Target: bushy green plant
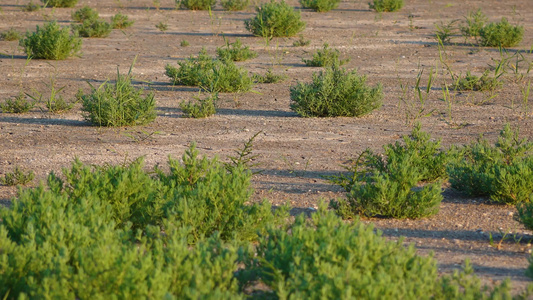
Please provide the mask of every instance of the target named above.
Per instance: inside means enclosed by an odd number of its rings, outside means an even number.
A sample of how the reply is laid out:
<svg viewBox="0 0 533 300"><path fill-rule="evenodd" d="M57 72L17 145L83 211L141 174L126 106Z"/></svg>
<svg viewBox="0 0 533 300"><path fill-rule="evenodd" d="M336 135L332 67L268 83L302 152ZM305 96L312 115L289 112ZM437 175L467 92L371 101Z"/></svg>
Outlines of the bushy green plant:
<svg viewBox="0 0 533 300"><path fill-rule="evenodd" d="M68 58L68 57L78 55L82 43L81 39L75 36L70 36L68 27L61 28L55 21L45 24L43 28L37 26L36 31L32 33L28 32L26 33L26 37L20 40L19 44L23 47L25 52L29 57L39 59L45 59L60 60Z"/></svg>
<svg viewBox="0 0 533 300"><path fill-rule="evenodd" d="M494 77L489 75L489 71L484 72L481 77L476 76L471 74L468 70L464 77L459 77L456 81L452 87L452 89L459 91L493 91L497 89L502 86L502 82L497 78L499 77Z"/></svg>
<svg viewBox="0 0 533 300"><path fill-rule="evenodd" d="M288 77L287 75L283 74L277 74L273 73L272 69L268 69L265 75L258 74L254 74L252 77L255 82L260 83L276 83L281 82L287 79Z"/></svg>
<svg viewBox="0 0 533 300"><path fill-rule="evenodd" d="M250 0L221 0L221 4L224 10L229 11L240 11L245 9L249 6Z"/></svg>
<svg viewBox="0 0 533 300"><path fill-rule="evenodd" d="M380 84L373 88L366 85L366 76L359 76L355 70L349 72L336 66L331 66L318 74L314 73L313 78L311 83L300 83L290 88L291 109L303 117L328 117L343 116L358 117L369 113L373 110L379 108L382 104L381 100L383 99L382 88Z"/></svg>
<svg viewBox="0 0 533 300"><path fill-rule="evenodd" d="M0 184L8 186L23 185L25 185L33 180L35 176L34 172L30 170L30 171L26 172L21 168L17 165L13 171L14 172L9 172L4 175L4 178L0 178Z"/></svg>
<svg viewBox="0 0 533 300"><path fill-rule="evenodd" d="M208 117L216 113L216 104L218 100L218 94L215 93L206 98L194 97L195 102L189 101L180 103L180 109L184 112L184 117L191 118L203 118Z"/></svg>
<svg viewBox="0 0 533 300"><path fill-rule="evenodd" d="M84 117L94 125L103 126L120 126L143 125L151 122L156 118L154 94L151 92L147 95L143 97L143 90L135 88L132 84L132 70L131 68L126 76L122 75L117 71L117 78L115 83L105 82L97 88L91 86L91 93L82 96L82 109L85 113Z"/></svg>
<svg viewBox="0 0 533 300"><path fill-rule="evenodd" d="M435 38L437 42L445 44L450 43L451 39L451 37L455 34L456 28L455 26L456 20L454 20L447 23L440 22L440 24L435 24L436 31L435 34Z"/></svg>
<svg viewBox="0 0 533 300"><path fill-rule="evenodd" d="M371 3L369 3L369 8L374 10L378 12L392 12L400 10L404 5L404 1L402 0L375 0Z"/></svg>
<svg viewBox="0 0 533 300"><path fill-rule="evenodd" d="M216 51L218 58L222 60L243 61L257 57L257 52L250 50L248 46L243 47L242 43L238 37L234 43L229 43L227 40L225 47L217 47Z"/></svg>
<svg viewBox="0 0 533 300"><path fill-rule="evenodd" d="M101 38L107 37L112 31L112 25L107 22L103 20L95 19L97 20L86 20L82 22L84 23L78 24L72 24L72 30L80 36L82 37Z"/></svg>
<svg viewBox="0 0 533 300"><path fill-rule="evenodd" d="M314 11L321 12L327 12L338 7L340 0L299 0L300 4L305 8L313 9Z"/></svg>
<svg viewBox="0 0 533 300"><path fill-rule="evenodd" d="M176 5L177 5L182 8L185 8L191 10L210 10L215 6L216 2L216 0L176 0Z"/></svg>
<svg viewBox="0 0 533 300"><path fill-rule="evenodd" d="M481 29L480 33L481 39L481 43L483 46L496 47L512 47L518 45L522 40L524 32L524 26L514 26L510 24L506 18L502 18L500 22L494 23L490 23Z"/></svg>
<svg viewBox="0 0 533 300"><path fill-rule="evenodd" d="M78 0L41 0L46 6L51 7L56 7L60 8L73 7L77 4Z"/></svg>
<svg viewBox="0 0 533 300"><path fill-rule="evenodd" d="M303 59L303 61L307 66L318 67L339 66L349 62L350 59L339 60L340 53L338 49L333 49L329 48L329 43L324 43L322 50L318 50L313 54L313 58L310 60Z"/></svg>
<svg viewBox="0 0 533 300"><path fill-rule="evenodd" d="M0 34L0 39L7 41L11 41L20 40L22 36L22 34L13 28L10 28L10 29L1 33Z"/></svg>
<svg viewBox="0 0 533 300"><path fill-rule="evenodd" d="M122 29L130 27L134 24L134 21L133 20L129 20L129 17L126 15L119 13L117 14L115 14L111 19L112 28L115 29Z"/></svg>
<svg viewBox="0 0 533 300"><path fill-rule="evenodd" d="M21 92L20 94L13 99L6 99L5 102L0 104L0 108L3 113L25 113L32 109L35 105L36 103L35 101L31 101L27 98L25 94Z"/></svg>
<svg viewBox="0 0 533 300"><path fill-rule="evenodd" d="M156 28L163 32L167 30L168 30L168 24L161 21L159 23L155 25Z"/></svg>
<svg viewBox="0 0 533 300"><path fill-rule="evenodd" d="M264 3L259 7L256 7L257 15L253 18L245 21L245 26L253 35L267 38L280 37L290 37L295 35L304 30L306 24L301 19L300 13L297 11L283 0L279 2L272 0L270 2Z"/></svg>
<svg viewBox="0 0 533 300"><path fill-rule="evenodd" d="M190 46L190 44L187 40L183 40L180 42L180 46L182 47L186 47Z"/></svg>
<svg viewBox="0 0 533 300"><path fill-rule="evenodd" d="M487 140L481 137L474 143L458 150L460 159L450 164L447 169L452 187L472 196L489 196L493 202L512 204L530 201L533 189L533 158L531 154L533 143L525 139L518 139L518 130L513 131L507 123L501 132L497 142L494 146L490 145Z"/></svg>
<svg viewBox="0 0 533 300"><path fill-rule="evenodd" d="M75 21L82 23L87 20L97 20L99 17L99 13L94 9L86 5L72 13L72 19Z"/></svg>
<svg viewBox="0 0 533 300"><path fill-rule="evenodd" d="M488 20L488 18L479 8L476 12L472 11L468 12L468 14L465 18L466 25L460 26L460 30L463 36L468 37L479 37L483 28Z"/></svg>
<svg viewBox="0 0 533 300"><path fill-rule="evenodd" d="M516 206L518 213L517 217L518 221L524 225L527 229L532 230L533 228L533 193L532 193L530 201L526 203L522 202L523 203L518 203ZM530 260L530 265L528 269L529 276L533 275L533 265L532 267L531 262Z"/></svg>
<svg viewBox="0 0 533 300"><path fill-rule="evenodd" d="M165 68L165 74L171 78L173 84L179 85L194 86L199 86L202 81L201 81L207 71L213 67L214 63L214 59L208 55L206 49L202 48L197 57L191 56L187 59L183 61L178 61L179 68L167 64Z"/></svg>

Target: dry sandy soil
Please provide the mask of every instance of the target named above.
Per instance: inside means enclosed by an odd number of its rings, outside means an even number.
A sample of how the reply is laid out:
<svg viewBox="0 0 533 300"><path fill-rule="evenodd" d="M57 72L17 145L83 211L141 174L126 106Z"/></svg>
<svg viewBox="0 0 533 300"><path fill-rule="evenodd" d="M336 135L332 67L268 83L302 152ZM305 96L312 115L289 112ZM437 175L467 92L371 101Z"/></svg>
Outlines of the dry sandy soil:
<svg viewBox="0 0 533 300"><path fill-rule="evenodd" d="M266 45L265 40L246 32L244 21L255 15L253 8L240 12L224 12L218 5L210 18L208 11L174 10L174 1L162 0L158 10L150 0L82 0L72 9L46 9L35 12L21 12L27 1L0 0L0 32L12 27L20 31L33 31L48 19L57 19L62 25L69 26L72 11L86 4L97 9L105 20L121 11L136 22L132 28L114 31L105 39L83 39L82 56L61 61L32 60L26 65L26 55L16 42L0 41L0 100L17 95L19 91L50 93L50 79L56 77L56 87L65 87L62 94L72 100L79 87L89 91L88 81L95 85L116 77L117 67L124 74L137 56L134 72L137 84L153 91L157 100L158 118L149 126L124 128L101 128L90 126L81 115L80 104L66 114L52 114L38 108L24 115L0 113L0 176L19 166L35 171L37 178L32 184L44 179L48 173L66 167L76 157L89 164L120 163L144 155L147 166L165 163L168 156L179 157L192 142L196 142L201 153L224 160L254 134L262 131L253 144L263 173L253 176L254 200L268 199L277 205L289 202L294 212L311 211L321 199L328 200L344 196L342 190L322 178L343 171L341 165L368 147L376 150L410 132L407 116L408 106L400 101L402 94L401 83L408 86L407 103L416 103L412 89L419 71L424 69L423 86L431 68L438 68L438 77L429 95L425 111L435 110L430 116L420 118L423 128L446 145L471 143L481 134L494 141L505 123L520 128L524 137L533 138L532 114L521 106L521 89L525 82L510 72L504 75L504 85L494 98L481 105L474 105L492 96L478 92L457 94L450 111L442 100L442 85L452 81L439 62L438 46L433 36L435 23L461 19L471 10L481 8L491 21L499 21L502 16L525 27L525 36L520 46L508 50L510 56L519 51L530 62L533 56L527 53L533 43L533 11L530 0L442 0L408 0L400 12L379 15L369 9L366 0L343 1L337 9L327 13L318 13L302 9L302 17L308 24L302 35L312 41L308 47L293 47L294 38L277 38ZM488 284L510 277L517 293L531 281L524 274L530 256L532 233L515 220L515 207L489 204L489 199L465 197L445 185L443 189L445 197L438 215L420 220L368 219L391 240L405 235L405 242L414 243L423 256L433 251L442 272L449 273L470 259L477 274ZM178 103L191 98L199 92L194 87L173 86L164 74L164 66L197 54L203 46L214 56L216 48L224 45L224 37L232 42L237 38L260 54L257 58L240 64L253 73L265 73L269 67L290 77L287 81L277 84L259 84L254 87L255 93L221 95L220 107L216 115L206 119L183 119ZM300 81L309 81L318 68L306 67L301 58L308 58L326 42L351 60L345 67L366 75L370 84L382 83L385 97L383 107L362 118L301 118L290 110L289 87ZM498 49L478 47L474 41L455 36L446 48L447 62L457 74L469 70L478 75L501 58ZM0 199L6 206L16 194L16 188L0 186ZM168 30L162 33L154 26L160 22L168 24ZM191 44L187 48L179 45L184 39ZM301 8L297 1L290 0L291 5ZM495 241L491 246L489 234L494 235ZM501 243L501 233L509 233Z"/></svg>

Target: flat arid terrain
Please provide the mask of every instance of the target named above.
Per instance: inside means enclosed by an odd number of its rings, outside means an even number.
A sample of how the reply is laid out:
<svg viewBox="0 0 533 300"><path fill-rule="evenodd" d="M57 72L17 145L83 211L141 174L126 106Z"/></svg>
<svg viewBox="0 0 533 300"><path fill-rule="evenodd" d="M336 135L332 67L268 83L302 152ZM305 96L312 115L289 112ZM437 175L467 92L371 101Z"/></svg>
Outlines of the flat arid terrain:
<svg viewBox="0 0 533 300"><path fill-rule="evenodd" d="M119 164L143 156L147 167L166 164L169 155L178 159L194 141L201 154L226 161L254 135L253 152L256 156L252 184L254 188L253 201L270 200L275 206L290 203L292 214L311 213L321 200L328 201L345 197L345 191L324 178L345 171L343 166L367 148L380 152L384 145L398 141L410 132L417 121L435 140L440 139L443 147L469 144L482 135L494 143L506 123L520 130L520 137L533 139L533 101L528 104L522 93L532 77L533 45L533 6L530 0L407 0L401 11L379 14L369 8L368 1L353 0L341 2L338 8L323 14L304 8L295 0L288 0L289 4L299 10L306 27L300 35L311 44L299 47L293 45L300 37L266 39L254 36L246 29L244 21L255 16L254 4L242 12L225 12L219 4L211 12L176 9L174 1L128 0L82 0L73 8L46 8L32 12L21 11L28 1L16 0L0 0L0 33L12 28L20 32L33 31L48 20L57 20L61 26L70 26L73 12L85 5L95 8L106 21L119 12L136 22L129 28L114 31L106 38L84 38L80 56L61 60L28 59L18 41L0 40L0 102L24 92L33 95L49 96L53 85L65 99L75 101L75 94L81 88L87 94L92 87L116 78L117 69L125 75L133 63L134 84L156 94L157 114L155 121L145 126L110 128L93 126L84 119L80 102L67 112L59 114L49 113L42 102L25 114L0 113L0 177L18 167L35 172L36 178L28 186L37 186L51 171L58 172L77 158L88 164ZM491 203L489 198L470 198L453 189L447 181L442 185L444 198L438 214L428 218L412 219L363 218L364 223L372 223L388 238L395 240L403 236L406 244L412 243L423 256L433 253L442 274L448 274L462 267L468 258L476 274L488 285L510 278L517 293L532 281L525 274L532 247L533 233L516 220L516 207ZM285 82L271 84L255 84L252 92L234 94L221 92L216 114L202 119L184 118L179 104L198 95L199 88L172 84L165 74L165 65L178 66L177 62L198 54L202 48L215 57L217 48L237 39L258 53L257 57L237 64L253 74L265 74L268 70L289 76ZM310 59L325 43L339 50L341 59L350 58L342 67L366 76L368 85L382 84L384 96L382 107L362 117L302 118L290 109L290 87L300 82L309 82L322 68L306 66L302 59ZM502 51L493 47L482 47L473 39L463 37L456 28L449 42L440 47L435 37L436 25L445 25L456 19L455 28L464 23L465 16L479 7L492 23L506 17L512 25L524 25L524 37L520 44ZM464 75L468 71L479 76L487 69L491 74L502 59L508 59L501 78L503 86L494 92L472 91L452 93L448 102L444 100L443 88L452 84L450 71ZM8 206L17 193L17 187L0 186L0 204ZM414 89L420 71L420 85L426 101L422 106ZM160 22L169 26L164 32L155 27ZM434 74L430 89L426 92L430 73Z"/></svg>

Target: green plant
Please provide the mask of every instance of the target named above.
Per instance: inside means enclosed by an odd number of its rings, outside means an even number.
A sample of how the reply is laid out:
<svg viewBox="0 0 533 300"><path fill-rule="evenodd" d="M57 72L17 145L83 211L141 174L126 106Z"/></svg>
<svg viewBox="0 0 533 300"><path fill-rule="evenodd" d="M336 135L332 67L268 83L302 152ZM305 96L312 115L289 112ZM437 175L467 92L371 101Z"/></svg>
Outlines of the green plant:
<svg viewBox="0 0 533 300"><path fill-rule="evenodd" d="M465 16L466 26L460 26L460 30L463 36L468 37L479 37L483 28L488 21L488 17L479 9L476 11L469 11L467 16Z"/></svg>
<svg viewBox="0 0 533 300"><path fill-rule="evenodd" d="M182 47L186 47L191 45L190 44L187 40L183 40L180 42L180 46Z"/></svg>
<svg viewBox="0 0 533 300"><path fill-rule="evenodd" d="M72 24L72 30L77 34L82 37L101 38L107 37L111 33L112 29L111 24L103 20L97 20L86 20L82 22L84 23L78 24Z"/></svg>
<svg viewBox="0 0 533 300"><path fill-rule="evenodd" d="M36 94L35 96L30 94L26 93L29 97L33 99L35 103L40 103L44 101L46 109L50 112L55 113L62 113L68 111L73 108L76 102L70 102L65 100L61 94L60 94L66 86L56 88L56 74L50 74L50 83L46 85L50 93L46 98L44 94L34 89L31 90ZM55 68L54 66L54 70L57 71Z"/></svg>
<svg viewBox="0 0 533 300"><path fill-rule="evenodd" d="M242 149L234 150L237 156L228 156L230 163L225 163L225 166L228 171L230 171L236 168L243 168L246 170L250 170L258 166L260 164L254 162L258 157L259 155L253 153L253 144L258 135L264 132L263 131L259 131L256 133L245 142Z"/></svg>
<svg viewBox="0 0 533 300"><path fill-rule="evenodd" d="M35 105L36 101L29 101L24 93L20 92L18 96L16 96L13 100L11 99L6 99L5 102L0 104L0 108L3 113L23 113L27 112L32 109Z"/></svg>
<svg viewBox="0 0 533 300"><path fill-rule="evenodd" d="M78 0L41 0L44 4L45 6L50 7L56 7L60 8L73 7L77 4Z"/></svg>
<svg viewBox="0 0 533 300"><path fill-rule="evenodd" d="M86 5L72 13L72 19L78 22L82 23L86 20L97 20L99 17L99 13L94 9Z"/></svg>
<svg viewBox="0 0 533 300"><path fill-rule="evenodd" d="M8 186L23 185L25 185L33 180L35 176L34 172L30 170L30 171L26 172L21 168L17 165L13 171L14 172L9 172L4 175L4 178L0 178L0 184Z"/></svg>
<svg viewBox="0 0 533 300"><path fill-rule="evenodd" d="M358 117L369 113L373 110L381 107L383 98L382 89L380 84L373 88L366 85L366 76L359 76L355 70L349 72L334 65L325 69L318 74L314 73L312 81L310 84L300 83L290 88L291 109L303 117L320 117L347 116Z"/></svg>
<svg viewBox="0 0 533 300"><path fill-rule="evenodd" d="M481 77L476 76L471 74L469 70L464 77L457 77L456 81L452 87L455 91L493 91L501 87L502 83L497 77L493 77L489 75L489 71L484 72Z"/></svg>
<svg viewBox="0 0 533 300"><path fill-rule="evenodd" d="M328 43L324 43L322 50L318 50L313 54L313 58L310 60L302 59L304 63L308 66L317 67L327 67L335 65L335 66L339 66L349 62L350 59L340 60L339 55L340 53L338 49L330 49Z"/></svg>
<svg viewBox="0 0 533 300"><path fill-rule="evenodd" d="M216 2L216 0L176 0L176 5L179 5L179 7L184 8L191 10L210 10L215 6Z"/></svg>
<svg viewBox="0 0 533 300"><path fill-rule="evenodd" d="M60 60L68 58L68 57L78 55L82 43L81 39L75 36L71 36L67 27L62 28L54 21L45 24L43 28L37 26L36 32L31 33L27 31L26 37L20 40L19 44L23 47L25 52L29 57L39 59L45 59Z"/></svg>
<svg viewBox="0 0 533 300"><path fill-rule="evenodd" d="M19 32L13 28L10 28L10 29L1 33L0 34L0 39L7 41L11 41L20 40L22 36L20 32Z"/></svg>
<svg viewBox="0 0 533 300"><path fill-rule="evenodd" d="M289 78L288 77L288 76L284 74L277 74L273 73L272 69L268 69L265 75L258 74L254 74L252 77L253 80L258 83L276 83L284 81Z"/></svg>
<svg viewBox="0 0 533 300"><path fill-rule="evenodd" d="M481 43L483 46L496 47L512 47L518 45L522 40L524 32L524 26L514 26L509 23L506 18L502 18L500 22L494 23L490 23L487 25L480 31Z"/></svg>
<svg viewBox="0 0 533 300"><path fill-rule="evenodd" d="M454 20L447 23L440 22L440 24L435 24L436 31L435 34L435 39L440 42L444 44L450 43L451 37L455 34L456 28L455 24L458 20Z"/></svg>
<svg viewBox="0 0 533 300"><path fill-rule="evenodd" d="M115 127L120 126L142 125L150 123L156 118L154 93L150 93L144 97L142 95L144 90L135 88L132 84L132 75L133 63L126 76L120 74L117 67L117 78L115 83L105 82L97 88L91 86L91 93L82 96L82 109L85 113L84 117L94 125Z"/></svg>
<svg viewBox="0 0 533 300"><path fill-rule="evenodd" d="M214 65L214 59L208 55L206 49L202 48L197 57L191 56L187 59L183 61L178 62L179 68L174 67L168 64L166 65L165 70L165 74L170 77L173 83L174 84L192 86L199 86L202 82L202 78L204 78L207 71L211 69Z"/></svg>
<svg viewBox="0 0 533 300"><path fill-rule="evenodd" d="M293 42L293 46L296 47L308 46L309 45L311 41L310 40L306 40L303 36L304 35L299 35L299 39Z"/></svg>
<svg viewBox="0 0 533 300"><path fill-rule="evenodd" d="M393 12L399 10L403 7L405 1L401 0L374 0L373 3L369 3L369 8L374 10L377 12Z"/></svg>
<svg viewBox="0 0 533 300"><path fill-rule="evenodd" d="M238 37L234 43L226 42L225 48L221 48L217 47L216 51L218 58L222 60L243 61L257 57L257 52L250 50L248 46L243 47L242 43Z"/></svg>
<svg viewBox="0 0 533 300"><path fill-rule="evenodd" d="M424 117L428 117L434 113L435 109L429 110L426 105L429 99L432 86L437 72L432 69L430 70L427 85L425 89L421 86L421 81L423 76L424 70L420 69L417 75L414 88L410 90L407 84L402 81L398 78L402 93L400 97L398 107L400 108L402 104L405 105L405 123L410 126L419 121L420 118ZM410 91L414 94L413 96Z"/></svg>
<svg viewBox="0 0 533 300"><path fill-rule="evenodd" d="M37 11L41 9L41 6L37 4L33 3L33 0L29 0L31 1L24 6L23 5L22 11L29 12Z"/></svg>
<svg viewBox="0 0 533 300"><path fill-rule="evenodd" d="M229 11L240 11L245 9L249 6L250 0L221 0L221 4L224 10Z"/></svg>
<svg viewBox="0 0 533 300"><path fill-rule="evenodd" d="M327 12L338 7L340 0L299 0L300 4L305 8L309 8L315 10L313 11L322 12Z"/></svg>
<svg viewBox="0 0 533 300"><path fill-rule="evenodd" d="M168 30L168 24L162 21L159 22L159 23L155 25L156 28L163 32L167 30Z"/></svg>
<svg viewBox="0 0 533 300"><path fill-rule="evenodd" d="M517 218L519 222L523 224L526 228L530 230L533 229L533 195L529 202L525 203L526 202L518 203L516 206L518 213ZM528 269L529 276L533 275L532 270L533 272L533 268L531 265L531 259L530 261L530 265Z"/></svg>
<svg viewBox="0 0 533 300"><path fill-rule="evenodd" d="M196 104L190 101L186 103L187 102L180 102L180 109L184 112L184 117L191 118L203 118L208 117L216 113L216 104L218 100L218 94L214 93L206 98L194 97Z"/></svg>
<svg viewBox="0 0 533 300"><path fill-rule="evenodd" d="M120 13L116 14L111 18L112 29L122 29L130 27L134 24L134 21L133 20L129 20L129 17Z"/></svg>
<svg viewBox="0 0 533 300"><path fill-rule="evenodd" d="M259 7L256 7L256 16L253 18L245 21L245 26L253 35L271 39L274 37L290 37L296 35L304 29L306 24L301 19L300 13L295 10L283 0L279 2L272 0L270 2L264 3Z"/></svg>

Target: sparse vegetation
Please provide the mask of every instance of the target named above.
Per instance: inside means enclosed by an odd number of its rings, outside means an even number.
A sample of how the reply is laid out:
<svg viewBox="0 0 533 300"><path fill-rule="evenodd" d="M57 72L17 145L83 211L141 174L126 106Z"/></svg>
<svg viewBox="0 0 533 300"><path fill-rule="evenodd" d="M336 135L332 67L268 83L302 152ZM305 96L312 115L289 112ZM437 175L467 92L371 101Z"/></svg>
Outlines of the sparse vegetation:
<svg viewBox="0 0 533 300"><path fill-rule="evenodd" d="M37 11L41 9L41 6L37 4L36 4L31 0L31 1L24 6L23 5L22 11L29 12Z"/></svg>
<svg viewBox="0 0 533 300"><path fill-rule="evenodd" d="M308 39L306 39L302 36L304 35L300 35L298 40L294 41L293 44L294 47L300 47L307 46L309 45L311 41Z"/></svg>
<svg viewBox="0 0 533 300"><path fill-rule="evenodd" d="M377 12L394 12L400 10L404 5L404 1L402 0L373 0L373 2L369 4L369 8L374 10Z"/></svg>
<svg viewBox="0 0 533 300"><path fill-rule="evenodd" d="M30 170L31 171L26 172L21 168L17 165L13 171L14 172L9 172L4 175L4 178L0 178L0 184L8 186L25 185L32 181L35 177L35 176L34 172Z"/></svg>
<svg viewBox="0 0 533 300"><path fill-rule="evenodd" d="M55 21L45 24L42 28L38 26L35 33L26 32L26 37L20 40L19 44L23 47L26 54L30 57L36 59L43 59L60 60L68 58L68 57L78 55L82 43L81 39L75 36L71 36L67 27L61 28Z"/></svg>
<svg viewBox="0 0 533 300"><path fill-rule="evenodd" d="M313 58L310 60L303 59L303 62L308 66L316 67L320 67L339 66L349 62L350 59L339 60L340 53L338 49L330 49L328 43L325 43L322 50L318 50L313 54Z"/></svg>
<svg viewBox="0 0 533 300"><path fill-rule="evenodd" d="M99 13L94 9L86 5L72 13L72 19L77 22L82 23L87 20L92 20L90 21L97 20L99 17Z"/></svg>
<svg viewBox="0 0 533 300"><path fill-rule="evenodd" d="M64 8L73 7L77 4L78 0L41 0L47 7L51 7Z"/></svg>
<svg viewBox="0 0 533 300"><path fill-rule="evenodd" d="M288 76L283 74L277 74L273 73L272 69L268 69L265 75L255 74L252 77L255 82L260 83L276 83L284 81L284 80L288 79Z"/></svg>
<svg viewBox="0 0 533 300"><path fill-rule="evenodd" d="M309 8L315 10L313 11L322 12L327 12L338 7L340 0L299 0L300 4L305 8Z"/></svg>
<svg viewBox="0 0 533 300"><path fill-rule="evenodd" d="M176 0L176 5L179 5L179 7L184 8L191 10L212 10L216 3L216 0Z"/></svg>
<svg viewBox="0 0 533 300"><path fill-rule="evenodd" d="M518 45L522 40L524 32L524 26L514 26L509 23L506 18L502 18L500 22L494 23L490 23L483 27L480 32L481 42L482 46L497 47L512 47Z"/></svg>
<svg viewBox="0 0 533 300"><path fill-rule="evenodd" d="M129 17L126 15L119 13L117 14L115 14L111 19L112 28L115 29L124 29L130 27L134 24L134 21L133 20L129 20Z"/></svg>
<svg viewBox="0 0 533 300"><path fill-rule="evenodd" d="M10 28L10 29L1 33L0 34L0 38L1 40L10 41L20 40L22 38L22 34L13 28Z"/></svg>
<svg viewBox="0 0 533 300"><path fill-rule="evenodd" d="M468 71L464 77L458 77L452 88L457 91L493 91L497 89L502 86L502 82L497 78L499 77L494 77L489 75L489 71L484 72L481 77L473 75Z"/></svg>
<svg viewBox="0 0 533 300"><path fill-rule="evenodd" d="M243 47L242 43L239 38L234 43L230 43L226 41L226 44L224 48L219 48L217 47L216 51L218 58L222 60L243 61L257 57L257 53L254 51L249 49L249 46Z"/></svg>
<svg viewBox="0 0 533 300"><path fill-rule="evenodd" d="M456 32L456 20L454 20L447 23L440 22L440 24L435 24L436 31L435 34L435 39L439 42L443 44L447 44L450 43L452 36L454 36Z"/></svg>
<svg viewBox="0 0 533 300"><path fill-rule="evenodd" d="M461 33L466 37L479 37L483 28L488 21L488 17L479 9L476 11L470 11L465 18L466 25L460 27Z"/></svg>
<svg viewBox="0 0 533 300"><path fill-rule="evenodd" d="M289 37L294 36L303 30L306 25L301 19L300 13L297 11L283 0L279 2L272 0L270 2L264 3L260 7L256 7L256 16L253 18L245 21L246 29L250 31L254 35L270 39L274 37Z"/></svg>
<svg viewBox="0 0 533 300"><path fill-rule="evenodd" d="M163 32L167 30L168 30L168 24L164 22L160 21L159 23L155 25L156 28Z"/></svg>
<svg viewBox="0 0 533 300"><path fill-rule="evenodd" d="M112 30L112 25L107 22L103 20L95 19L97 20L86 20L82 22L84 23L78 24L72 24L72 30L77 34L82 37L97 38L102 38L106 37L110 34Z"/></svg>
<svg viewBox="0 0 533 300"><path fill-rule="evenodd" d="M25 94L21 92L13 99L7 99L2 103L0 104L0 108L3 113L25 113L32 109L35 105L35 101L31 101L27 98Z"/></svg>
<svg viewBox="0 0 533 300"><path fill-rule="evenodd" d="M190 46L190 44L187 40L183 40L180 42L180 46L182 47L186 47Z"/></svg>
<svg viewBox="0 0 533 300"><path fill-rule="evenodd" d="M203 118L208 117L216 113L216 104L218 100L218 94L214 93L206 98L194 97L195 102L189 101L180 103L180 109L184 112L184 117L189 118Z"/></svg>
<svg viewBox="0 0 533 300"><path fill-rule="evenodd" d="M221 0L221 4L224 10L229 11L240 11L245 9L249 6L250 0Z"/></svg>

